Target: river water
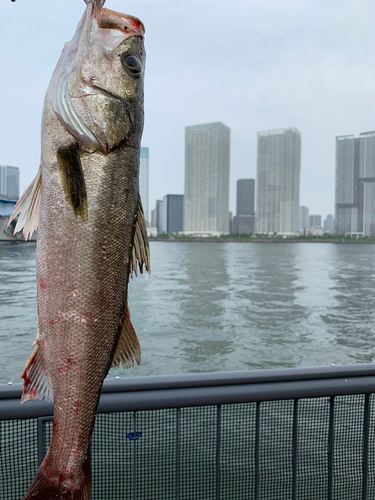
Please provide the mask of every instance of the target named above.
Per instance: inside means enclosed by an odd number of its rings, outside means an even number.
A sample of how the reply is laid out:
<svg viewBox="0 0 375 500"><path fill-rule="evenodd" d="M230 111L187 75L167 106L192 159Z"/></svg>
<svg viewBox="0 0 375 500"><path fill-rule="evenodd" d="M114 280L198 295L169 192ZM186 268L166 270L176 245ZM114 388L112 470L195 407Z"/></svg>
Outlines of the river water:
<svg viewBox="0 0 375 500"><path fill-rule="evenodd" d="M132 320L142 347L142 364L130 370L111 370L108 376L130 376L287 367L373 362L375 358L375 244L273 243L151 242L151 279L144 275L130 281L129 303ZM24 363L32 351L32 343L36 335L35 243L0 243L0 383L18 382Z"/></svg>

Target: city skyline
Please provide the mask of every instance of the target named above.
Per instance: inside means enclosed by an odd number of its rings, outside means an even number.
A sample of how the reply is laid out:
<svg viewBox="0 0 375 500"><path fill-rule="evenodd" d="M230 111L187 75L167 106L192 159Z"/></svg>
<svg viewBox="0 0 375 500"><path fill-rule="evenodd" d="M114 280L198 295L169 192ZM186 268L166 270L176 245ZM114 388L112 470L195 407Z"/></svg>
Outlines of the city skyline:
<svg viewBox="0 0 375 500"><path fill-rule="evenodd" d="M295 124L304 137L302 161L300 202L314 213L334 213L335 136L372 130L375 111L372 83L375 71L368 63L375 49L375 34L371 21L375 14L375 4L366 3L366 8L360 10L354 2L299 2L297 8L294 2L225 0L201 2L193 0L189 3L189 11L200 23L189 22L183 5L167 0L159 4L146 0L128 0L126 11L142 19L146 27L145 43L147 52L145 102L146 119L143 143L152 153L152 170L150 174L150 206L167 193L184 193L184 126L221 121L231 128L231 146L230 210L235 213L236 179L256 177L256 131ZM0 8L3 18L8 20L0 34L3 50L0 55L2 67L7 69L1 80L0 107L2 114L0 128L1 164L17 165L21 170L21 192L25 189L36 175L40 159L40 122L45 92L65 41L71 39L85 3L72 0L56 4L51 11L48 0L41 0L37 3L3 1ZM234 51L220 34L229 30L240 35L240 41ZM121 11L125 6L119 0L106 0L108 8ZM170 63L160 71L160 53L168 54ZM159 29L167 17L170 21L168 36Z"/></svg>

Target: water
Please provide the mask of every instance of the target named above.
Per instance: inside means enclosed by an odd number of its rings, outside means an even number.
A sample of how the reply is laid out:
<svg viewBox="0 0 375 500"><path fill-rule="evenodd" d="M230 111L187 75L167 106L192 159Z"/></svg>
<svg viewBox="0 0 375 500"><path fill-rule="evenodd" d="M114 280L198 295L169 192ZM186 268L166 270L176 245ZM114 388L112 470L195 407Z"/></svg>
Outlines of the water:
<svg viewBox="0 0 375 500"><path fill-rule="evenodd" d="M131 280L129 305L133 323L142 346L142 365L129 370L111 370L109 376L128 376L235 370L374 362L375 355L375 246L363 244L332 244L151 242L152 277L142 276ZM31 352L36 328L35 243L2 243L0 249L0 383L17 382L26 360Z"/></svg>

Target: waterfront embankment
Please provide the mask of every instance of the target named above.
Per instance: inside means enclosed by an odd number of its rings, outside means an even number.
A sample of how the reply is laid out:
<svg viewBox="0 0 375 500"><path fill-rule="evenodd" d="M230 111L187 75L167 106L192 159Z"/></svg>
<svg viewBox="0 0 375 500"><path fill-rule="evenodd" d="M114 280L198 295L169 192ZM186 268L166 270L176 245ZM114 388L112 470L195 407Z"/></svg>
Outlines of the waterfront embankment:
<svg viewBox="0 0 375 500"><path fill-rule="evenodd" d="M224 242L255 243L333 243L340 244L344 243L363 244L375 244L375 238L353 238L349 236L344 237L339 235L315 236L284 237L280 236L250 235L225 235L217 237L209 237L191 236L175 234L161 234L155 237L149 237L149 241L176 242L212 242L219 243Z"/></svg>

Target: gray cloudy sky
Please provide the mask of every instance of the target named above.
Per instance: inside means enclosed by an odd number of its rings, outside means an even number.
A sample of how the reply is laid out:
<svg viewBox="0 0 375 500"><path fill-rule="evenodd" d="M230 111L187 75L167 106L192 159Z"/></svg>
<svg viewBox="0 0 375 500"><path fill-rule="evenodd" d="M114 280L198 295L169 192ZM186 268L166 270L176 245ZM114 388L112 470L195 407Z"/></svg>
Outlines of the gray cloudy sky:
<svg viewBox="0 0 375 500"><path fill-rule="evenodd" d="M375 2L369 0L107 0L106 7L138 16L146 25L146 116L143 145L150 147L150 208L167 193L184 193L184 127L190 125L220 121L231 128L231 169L230 210L235 210L237 178L256 177L256 131L295 125L302 133L302 158L300 204L310 207L310 212L325 216L334 210L335 135L354 134L375 129ZM25 188L37 172L40 155L40 121L44 94L65 41L70 40L85 6L83 0L17 0L14 4L9 0L0 0L1 42L0 71L0 164L18 165L21 170L21 186Z"/></svg>

